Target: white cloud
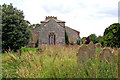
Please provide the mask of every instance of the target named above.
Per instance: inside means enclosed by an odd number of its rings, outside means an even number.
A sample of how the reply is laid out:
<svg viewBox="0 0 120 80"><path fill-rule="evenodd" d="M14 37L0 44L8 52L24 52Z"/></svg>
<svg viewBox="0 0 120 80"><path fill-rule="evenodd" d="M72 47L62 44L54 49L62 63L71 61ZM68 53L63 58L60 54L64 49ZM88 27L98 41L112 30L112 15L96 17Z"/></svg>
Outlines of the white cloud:
<svg viewBox="0 0 120 80"><path fill-rule="evenodd" d="M118 21L118 1L120 0L10 0L6 1L4 0L0 0L3 2L0 2L1 3L5 3L9 4L10 2L14 4L12 5L16 7L19 9L23 10L23 11L25 15L25 19L29 20L32 24L35 23L39 23L45 19L45 16L56 16L61 20L66 21L66 26L68 26L79 31L80 31L80 35L81 37L91 35L89 34L95 33L98 37L98 35L102 35L106 27L107 27L113 23L117 23Z"/></svg>

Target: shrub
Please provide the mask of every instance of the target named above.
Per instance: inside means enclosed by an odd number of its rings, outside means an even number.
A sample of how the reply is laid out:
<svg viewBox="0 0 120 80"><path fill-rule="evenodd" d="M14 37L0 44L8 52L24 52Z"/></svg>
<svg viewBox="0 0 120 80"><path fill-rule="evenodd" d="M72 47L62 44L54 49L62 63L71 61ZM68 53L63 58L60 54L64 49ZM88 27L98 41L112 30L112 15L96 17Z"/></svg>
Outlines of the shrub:
<svg viewBox="0 0 120 80"><path fill-rule="evenodd" d="M35 42L35 47L38 47L38 44L39 40L37 40L36 44Z"/></svg>
<svg viewBox="0 0 120 80"><path fill-rule="evenodd" d="M69 40L66 30L65 31L65 42L68 46L69 44Z"/></svg>
<svg viewBox="0 0 120 80"><path fill-rule="evenodd" d="M80 45L80 40L77 40L77 45Z"/></svg>

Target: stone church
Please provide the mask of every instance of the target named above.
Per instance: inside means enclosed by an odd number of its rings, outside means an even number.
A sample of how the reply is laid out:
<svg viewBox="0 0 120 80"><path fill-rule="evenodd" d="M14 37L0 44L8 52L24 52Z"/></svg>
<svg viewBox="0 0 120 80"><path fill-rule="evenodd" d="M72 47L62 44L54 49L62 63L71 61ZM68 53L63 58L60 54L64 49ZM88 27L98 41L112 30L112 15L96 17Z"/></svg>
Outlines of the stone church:
<svg viewBox="0 0 120 80"><path fill-rule="evenodd" d="M65 30L68 36L69 42L70 43L77 44L77 41L80 40L80 32L69 27L65 26L65 21L58 20L57 17L51 16L47 16L45 20L43 22L42 20L40 26L35 26L37 27L32 28L32 35L30 40L27 46L28 47L38 47L36 46L40 47L42 45L54 45L59 44L63 45L67 44L65 42Z"/></svg>

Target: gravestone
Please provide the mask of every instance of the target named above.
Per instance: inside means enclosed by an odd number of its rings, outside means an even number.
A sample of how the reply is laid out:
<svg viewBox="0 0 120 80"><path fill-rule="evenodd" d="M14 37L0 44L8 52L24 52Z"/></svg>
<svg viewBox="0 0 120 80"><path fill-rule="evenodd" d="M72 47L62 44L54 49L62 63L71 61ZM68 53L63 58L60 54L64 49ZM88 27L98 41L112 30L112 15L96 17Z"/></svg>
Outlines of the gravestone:
<svg viewBox="0 0 120 80"><path fill-rule="evenodd" d="M91 59L92 57L95 53L95 46L93 42L91 41L88 45L89 49L89 54Z"/></svg>
<svg viewBox="0 0 120 80"><path fill-rule="evenodd" d="M117 61L120 61L120 57L119 59L120 55L120 48L118 48L118 56L119 60Z"/></svg>
<svg viewBox="0 0 120 80"><path fill-rule="evenodd" d="M80 47L79 51L76 56L77 56L77 60L78 64L82 65L85 61L86 62L87 59L88 61L89 56L88 52L89 54L89 48L84 44Z"/></svg>
<svg viewBox="0 0 120 80"><path fill-rule="evenodd" d="M106 62L106 59L109 63L113 58L113 55L111 50L108 48L104 48L102 52L100 53L100 57L101 61L102 61Z"/></svg>
<svg viewBox="0 0 120 80"><path fill-rule="evenodd" d="M118 54L120 54L120 48L118 48Z"/></svg>

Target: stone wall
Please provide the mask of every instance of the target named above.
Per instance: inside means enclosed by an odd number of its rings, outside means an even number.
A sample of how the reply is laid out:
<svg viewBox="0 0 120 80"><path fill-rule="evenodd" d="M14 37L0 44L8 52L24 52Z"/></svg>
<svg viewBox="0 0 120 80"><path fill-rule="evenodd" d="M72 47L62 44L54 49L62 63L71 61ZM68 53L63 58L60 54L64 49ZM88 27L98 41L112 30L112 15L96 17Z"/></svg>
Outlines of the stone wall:
<svg viewBox="0 0 120 80"><path fill-rule="evenodd" d="M77 43L77 40L80 40L79 32L75 30L68 27L66 27L66 31L68 35L69 41L70 43L74 42L72 43Z"/></svg>
<svg viewBox="0 0 120 80"><path fill-rule="evenodd" d="M49 45L49 35L50 33L54 33L55 35L55 43L58 44L63 44L64 46L65 42L65 28L61 27L61 25L59 25L56 21L52 20L49 20L46 24L41 26L39 33L39 48L41 44L42 45Z"/></svg>
<svg viewBox="0 0 120 80"><path fill-rule="evenodd" d="M63 27L65 27L65 22L58 22L58 24L59 24Z"/></svg>

